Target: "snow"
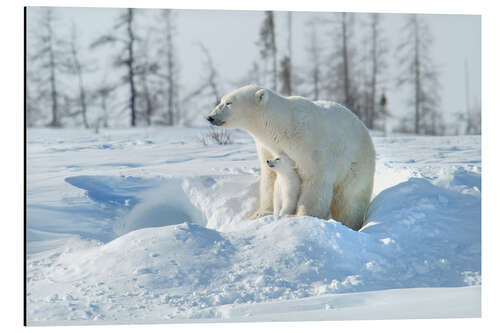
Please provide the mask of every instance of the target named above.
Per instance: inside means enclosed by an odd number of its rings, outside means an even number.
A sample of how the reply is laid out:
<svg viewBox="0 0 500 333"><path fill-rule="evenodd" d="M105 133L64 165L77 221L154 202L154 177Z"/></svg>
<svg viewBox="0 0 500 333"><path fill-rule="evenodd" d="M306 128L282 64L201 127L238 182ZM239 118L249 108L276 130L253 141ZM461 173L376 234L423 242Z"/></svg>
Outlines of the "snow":
<svg viewBox="0 0 500 333"><path fill-rule="evenodd" d="M233 131L234 144L204 146L198 138L207 128L174 128L111 129L98 134L82 130L28 129L27 136L27 306L28 325L192 322L201 321L264 321L476 317L481 315L481 137L456 137L374 136L377 158L374 196L365 227L358 233L333 220L322 220L310 217L265 217L251 222L246 218L257 205L258 161L253 140L243 132Z"/></svg>

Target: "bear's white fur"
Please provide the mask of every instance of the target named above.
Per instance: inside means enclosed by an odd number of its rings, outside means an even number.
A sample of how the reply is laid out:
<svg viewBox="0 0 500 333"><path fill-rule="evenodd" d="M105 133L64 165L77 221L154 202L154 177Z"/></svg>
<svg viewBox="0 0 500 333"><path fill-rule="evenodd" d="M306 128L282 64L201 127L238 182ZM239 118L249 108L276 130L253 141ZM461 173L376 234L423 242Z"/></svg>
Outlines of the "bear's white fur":
<svg viewBox="0 0 500 333"><path fill-rule="evenodd" d="M361 228L372 194L375 165L375 150L370 136L365 126L350 110L336 103L314 103L301 97L283 97L269 90L250 85L238 89L226 95L207 118L212 124L227 128L240 128L249 132L254 138L261 165L261 173L259 206L252 218L273 214L273 193L276 174L266 166L266 161L277 155L286 155L296 163L298 174L302 180L296 215L307 215L325 219L330 216L357 231Z"/></svg>
<svg viewBox="0 0 500 333"><path fill-rule="evenodd" d="M274 215L282 216L295 214L299 195L301 182L295 168L295 162L290 159L285 155L281 155L274 158L274 159L266 161L269 168L275 171L277 175L274 187L273 203L274 211Z"/></svg>

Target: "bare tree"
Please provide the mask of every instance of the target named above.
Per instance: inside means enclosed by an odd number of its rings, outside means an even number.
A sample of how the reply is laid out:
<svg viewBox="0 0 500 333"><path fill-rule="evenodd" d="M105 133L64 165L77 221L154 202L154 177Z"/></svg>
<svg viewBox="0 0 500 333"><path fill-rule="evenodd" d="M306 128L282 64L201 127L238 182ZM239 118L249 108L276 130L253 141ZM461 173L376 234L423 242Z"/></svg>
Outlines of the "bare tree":
<svg viewBox="0 0 500 333"><path fill-rule="evenodd" d="M344 91L345 103L347 107L352 107L354 103L351 88L351 79L349 70L350 68L350 60L348 46L348 32L347 13L343 12L342 15L341 27L342 41L342 57L344 84L343 83Z"/></svg>
<svg viewBox="0 0 500 333"><path fill-rule="evenodd" d="M221 95L220 94L220 86L219 75L214 63L211 55L207 47L201 43L199 45L204 58L203 68L206 70L201 75L200 84L193 90L182 98L181 104L186 111L183 112L183 123L189 123L199 116L199 114L185 112L190 109L201 109L212 108L220 102Z"/></svg>
<svg viewBox="0 0 500 333"><path fill-rule="evenodd" d="M308 62L310 66L306 75L306 77L311 77L312 93L312 98L317 101L320 97L320 91L322 87L322 70L321 70L323 59L322 48L319 43L319 39L316 20L311 20L308 24L310 30L308 38L309 44L307 48L308 56Z"/></svg>
<svg viewBox="0 0 500 333"><path fill-rule="evenodd" d="M481 106L477 99L471 107L470 102L469 75L468 63L466 59L464 63L465 81L465 111L460 114L461 121L465 121L465 134L469 135L474 134L481 134Z"/></svg>
<svg viewBox="0 0 500 333"><path fill-rule="evenodd" d="M73 21L70 38L68 45L69 58L65 64L67 72L72 75L76 76L76 80L78 84L78 95L76 99L78 107L78 111L74 114L78 114L82 116L82 121L85 128L89 128L89 124L87 116L88 103L87 100L87 90L85 86L83 77L86 72L90 71L90 67L83 62L79 45L76 27Z"/></svg>
<svg viewBox="0 0 500 333"><path fill-rule="evenodd" d="M137 92L135 86L135 66L134 45L137 38L134 33L133 25L134 15L134 10L130 8L121 17L123 23L120 22L120 25L125 23L127 34L126 46L127 54L127 58L123 60L123 64L125 64L127 68L128 72L128 77L127 79L129 83L130 93L131 122L131 126L134 127L136 126L137 111L136 110L136 100Z"/></svg>
<svg viewBox="0 0 500 333"><path fill-rule="evenodd" d="M205 80L206 81L205 86L209 88L213 97L214 101L214 105L217 105L219 103L220 99L219 89L217 79L218 81L218 74L213 62L213 60L207 48L202 44L199 45L205 57L205 66L208 70Z"/></svg>
<svg viewBox="0 0 500 333"><path fill-rule="evenodd" d="M473 104L469 106L468 110L461 111L456 114L455 127L455 135L463 134L470 135L480 135L482 130L481 129L481 106L480 101L476 100Z"/></svg>
<svg viewBox="0 0 500 333"><path fill-rule="evenodd" d="M287 28L288 32L287 51L287 55L284 56L281 61L280 64L281 69L279 74L280 80L281 78L282 87L281 91L283 95L288 96L292 95L292 79L293 81L292 72L292 12L287 12Z"/></svg>
<svg viewBox="0 0 500 333"><path fill-rule="evenodd" d="M373 129L375 128L375 120L383 115L378 113L377 100L380 96L379 91L379 84L381 80L381 77L387 68L387 64L384 58L388 55L388 50L386 42L381 26L381 18L380 14L374 13L375 14L370 14L369 19L367 45L369 45L369 52L367 61L370 67L368 97L368 102L366 106L366 110L365 123L368 128Z"/></svg>
<svg viewBox="0 0 500 333"><path fill-rule="evenodd" d="M271 58L272 64L271 78L272 88L275 92L277 90L278 70L277 65L277 51L275 30L274 15L273 11L265 11L265 17L260 30L260 38L257 43L260 47L260 52L261 56L264 61L266 74L267 74L268 67L267 66L269 58Z"/></svg>
<svg viewBox="0 0 500 333"><path fill-rule="evenodd" d="M234 84L236 86L242 86L250 84L263 85L261 73L261 69L258 61L253 61L250 68L241 79L237 80Z"/></svg>
<svg viewBox="0 0 500 333"><path fill-rule="evenodd" d="M120 43L123 47L117 50L117 54L115 55L114 66L120 68L125 68L127 73L124 78L124 82L128 85L129 91L128 106L130 110L130 123L132 127L135 127L137 123L137 101L138 93L136 85L137 75L136 71L137 61L135 51L135 45L138 39L134 25L135 13L134 9L129 8L124 10L118 18L117 22L114 27L116 33L106 34L102 36L92 43L91 47L93 48L109 44Z"/></svg>
<svg viewBox="0 0 500 333"><path fill-rule="evenodd" d="M42 109L39 102L42 96L40 79L36 71L32 70L30 66L27 66L26 73L25 107L26 113L26 127L33 127L39 124L39 123L43 118L43 114Z"/></svg>
<svg viewBox="0 0 500 333"><path fill-rule="evenodd" d="M465 112L467 120L466 125L466 133L467 135L470 131L471 127L471 122L469 121L470 117L470 108L469 95L470 91L469 86L469 77L468 64L466 59L464 62L465 86Z"/></svg>
<svg viewBox="0 0 500 333"><path fill-rule="evenodd" d="M398 64L401 69L397 83L399 87L406 84L410 87L412 92L411 96L408 100L408 105L413 108L413 117L407 116L403 118L400 126L400 130L409 130L408 122L412 119L413 123L412 133L421 134L437 135L444 133L444 124L442 120L442 115L438 109L440 102L438 73L432 59L430 52L433 41L429 28L423 18L416 14L408 15L408 17L402 31L402 39L396 50L398 59Z"/></svg>
<svg viewBox="0 0 500 333"><path fill-rule="evenodd" d="M284 56L280 63L280 67L281 67L279 74L280 79L282 83L282 86L281 93L286 96L290 96L292 91L291 84L291 66L290 59L288 56Z"/></svg>
<svg viewBox="0 0 500 333"><path fill-rule="evenodd" d="M111 112L111 108L110 101L117 87L117 86L110 83L106 81L107 74L105 71L102 81L98 84L96 88L92 94L93 99L97 101L100 109L100 113L96 120L95 125L96 129L101 127L108 128L109 126L109 117Z"/></svg>
<svg viewBox="0 0 500 333"><path fill-rule="evenodd" d="M330 81L328 84L329 88L329 97L336 99L342 95L341 102L359 116L361 116L359 106L356 102L356 85L354 81L355 67L355 58L356 54L353 41L354 37L354 16L350 13L336 13L334 21L334 49L328 61L330 65L329 73Z"/></svg>
<svg viewBox="0 0 500 333"><path fill-rule="evenodd" d="M220 93L219 75L213 62L213 60L209 51L201 42L200 45L200 49L204 56L204 67L206 71L202 76L202 80L200 85L189 94L183 98L182 105L189 103L194 99L199 100L204 100L204 96L205 97L213 101L209 106L212 107L218 104L220 101L221 96ZM184 115L187 117L189 115Z"/></svg>
<svg viewBox="0 0 500 333"><path fill-rule="evenodd" d="M469 134L477 135L481 135L482 131L481 120L482 119L481 114L481 103L479 99L475 99L475 100L471 108L469 122L470 120L469 129Z"/></svg>
<svg viewBox="0 0 500 333"><path fill-rule="evenodd" d="M162 93L159 88L158 80L159 64L155 59L151 59L150 37L152 32L151 28L143 39L138 40L138 46L137 59L139 59L136 63L136 73L138 81L137 93L139 109L140 110L139 114L143 116L148 126L152 124L153 119L152 118L158 108L158 96Z"/></svg>
<svg viewBox="0 0 500 333"><path fill-rule="evenodd" d="M384 137L387 136L388 132L387 124L387 120L390 115L387 109L387 100L386 96L385 91L383 91L380 100L379 105L380 109L377 113L382 120L382 130L384 134Z"/></svg>
<svg viewBox="0 0 500 333"><path fill-rule="evenodd" d="M163 80L164 86L164 94L166 101L166 109L163 117L166 125L173 125L179 122L180 118L178 103L178 84L179 66L176 57L176 50L174 41L174 37L176 30L173 12L169 9L160 10L159 21L159 37L160 35L159 44L161 45L159 49L160 55L160 69L158 73L159 77Z"/></svg>
<svg viewBox="0 0 500 333"><path fill-rule="evenodd" d="M51 119L48 126L57 127L62 126L61 120L60 109L63 95L59 90L59 75L63 69L64 49L64 42L56 33L55 25L56 17L52 8L48 7L43 9L40 19L37 25L38 28L33 30L31 34L34 38L30 42L31 49L30 56L30 63L27 70L30 72L37 71L37 81L40 85L39 94L40 101L47 100L50 105L51 111ZM37 67L32 69L30 65ZM35 88L30 90L34 92ZM35 85L35 82L30 83Z"/></svg>

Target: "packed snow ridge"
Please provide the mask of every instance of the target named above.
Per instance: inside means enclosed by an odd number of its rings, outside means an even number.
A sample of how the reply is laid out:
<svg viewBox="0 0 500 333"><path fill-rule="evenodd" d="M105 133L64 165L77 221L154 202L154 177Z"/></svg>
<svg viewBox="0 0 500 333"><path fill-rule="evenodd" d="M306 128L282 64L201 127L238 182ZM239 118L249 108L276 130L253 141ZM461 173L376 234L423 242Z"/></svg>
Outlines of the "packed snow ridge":
<svg viewBox="0 0 500 333"><path fill-rule="evenodd" d="M365 226L358 233L333 220L323 220L311 217L286 217L268 216L251 222L246 218L256 206L258 178L258 161L252 139L240 131L234 131L235 143L226 146L204 145L197 138L204 128L149 128L132 130L114 130L101 134L71 130L28 130L27 187L28 295L27 295L28 324L83 323L166 322L197 320L287 320L287 314L299 312L303 314L289 319L352 319L362 306L373 310L362 318L397 318L445 316L478 316L480 312L480 287L445 289L394 291L388 289L481 286L481 156L480 137L374 137L377 153L377 165L375 191ZM427 303L428 296L412 307L412 314L397 312L397 304L419 300L418 295L436 295L436 303ZM395 309L381 308L376 304L389 304L393 300ZM445 302L455 303L443 312Z"/></svg>

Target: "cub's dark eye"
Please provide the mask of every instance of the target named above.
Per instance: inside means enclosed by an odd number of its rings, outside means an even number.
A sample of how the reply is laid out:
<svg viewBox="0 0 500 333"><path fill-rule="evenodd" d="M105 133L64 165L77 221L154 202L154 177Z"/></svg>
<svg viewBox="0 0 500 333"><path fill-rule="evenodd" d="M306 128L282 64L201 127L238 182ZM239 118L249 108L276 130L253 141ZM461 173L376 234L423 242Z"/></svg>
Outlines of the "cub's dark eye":
<svg viewBox="0 0 500 333"><path fill-rule="evenodd" d="M278 161L281 159L279 158L275 159Z"/></svg>
<svg viewBox="0 0 500 333"><path fill-rule="evenodd" d="M232 102L227 102L226 101L225 106L231 106L232 104Z"/></svg>

